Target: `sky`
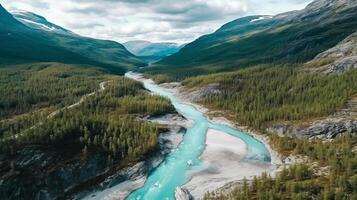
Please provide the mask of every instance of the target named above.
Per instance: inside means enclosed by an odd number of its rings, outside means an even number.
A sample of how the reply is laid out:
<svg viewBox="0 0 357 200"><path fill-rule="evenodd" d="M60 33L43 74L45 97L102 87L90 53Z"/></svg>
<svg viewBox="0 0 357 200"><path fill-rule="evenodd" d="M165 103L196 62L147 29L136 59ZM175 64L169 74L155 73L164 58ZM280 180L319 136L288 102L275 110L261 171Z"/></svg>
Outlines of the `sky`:
<svg viewBox="0 0 357 200"><path fill-rule="evenodd" d="M147 40L153 42L167 42L186 43L192 41L202 35L213 32L226 23L243 16L259 14L272 15L288 11L302 9L313 0L0 0L1 4L8 10L18 9L23 10L30 11L45 17L49 21L82 35L97 38L114 40L120 42L124 42L134 40Z"/></svg>

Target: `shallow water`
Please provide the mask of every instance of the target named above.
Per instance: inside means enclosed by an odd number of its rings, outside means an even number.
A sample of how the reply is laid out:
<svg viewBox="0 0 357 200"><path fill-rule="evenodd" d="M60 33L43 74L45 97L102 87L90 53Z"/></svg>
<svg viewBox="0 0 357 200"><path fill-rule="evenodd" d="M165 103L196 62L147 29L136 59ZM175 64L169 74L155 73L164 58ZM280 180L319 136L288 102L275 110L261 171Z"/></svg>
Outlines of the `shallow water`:
<svg viewBox="0 0 357 200"><path fill-rule="evenodd" d="M239 131L226 125L211 123L202 112L196 109L193 105L189 105L182 102L166 89L161 87L149 80L141 80L146 88L156 94L164 96L168 98L179 113L188 119L193 120L193 126L187 129L182 142L177 149L173 151L166 157L162 163L149 174L148 178L143 187L133 192L127 199L130 200L174 200L174 194L176 187L182 186L184 184L191 178L189 176L191 169L196 171L204 168L199 158L204 149L206 133L209 128L225 132L235 136L243 140L247 145L247 154L244 159L251 160L258 160L266 162L270 162L270 155L264 144L245 133ZM138 74L131 73L127 73L126 77L138 80Z"/></svg>

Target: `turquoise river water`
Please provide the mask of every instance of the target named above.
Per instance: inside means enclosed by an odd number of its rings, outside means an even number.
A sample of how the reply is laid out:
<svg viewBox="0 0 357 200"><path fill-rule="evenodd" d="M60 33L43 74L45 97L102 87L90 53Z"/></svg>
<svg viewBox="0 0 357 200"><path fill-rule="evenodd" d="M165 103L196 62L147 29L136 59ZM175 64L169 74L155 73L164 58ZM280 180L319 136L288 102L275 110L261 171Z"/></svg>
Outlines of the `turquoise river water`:
<svg viewBox="0 0 357 200"><path fill-rule="evenodd" d="M203 113L198 110L192 105L186 104L176 97L166 89L161 87L149 80L139 80L144 84L145 88L156 94L161 95L169 99L178 112L188 119L193 121L193 126L187 129L186 133L184 135L183 140L176 150L171 152L158 167L153 170L149 175L144 186L135 191L127 197L127 200L174 200L174 194L176 187L182 186L184 184L189 180L189 171L194 169L199 171L202 166L199 157L204 149L206 134L208 129L213 129L225 132L241 139L247 144L248 152L245 157L245 159L252 160L259 160L267 162L271 160L270 155L264 144L247 134L226 125L211 123ZM138 74L136 74L129 72L126 77L138 80Z"/></svg>

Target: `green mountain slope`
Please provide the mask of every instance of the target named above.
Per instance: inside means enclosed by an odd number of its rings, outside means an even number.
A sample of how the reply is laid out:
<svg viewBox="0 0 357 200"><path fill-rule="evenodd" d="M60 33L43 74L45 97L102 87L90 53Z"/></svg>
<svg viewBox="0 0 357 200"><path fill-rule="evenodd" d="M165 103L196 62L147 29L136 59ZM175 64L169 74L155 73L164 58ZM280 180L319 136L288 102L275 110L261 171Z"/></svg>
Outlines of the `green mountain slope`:
<svg viewBox="0 0 357 200"><path fill-rule="evenodd" d="M214 33L209 35L204 36L185 46L182 50L175 54L164 59L156 64L154 68L146 69L147 72L154 74L166 74L166 79L181 79L188 76L213 72L228 71L248 66L265 63L297 63L304 62L311 59L319 53L334 46L340 41L355 31L357 27L357 2L350 0L341 0L337 1L327 0L319 0L312 3L302 10L278 15L273 17L268 17L265 19L253 20L263 16L246 17L236 20L225 25Z"/></svg>
<svg viewBox="0 0 357 200"><path fill-rule="evenodd" d="M0 39L2 43L0 47L0 64L2 65L28 63L29 62L57 62L71 64L86 64L99 66L101 67L117 73L122 73L129 69L133 69L145 65L143 62L126 50L124 46L116 42L111 41L99 40L90 38L82 37L72 33L65 34L44 30L24 24L17 20L2 7L0 5L0 14L1 18L0 23Z"/></svg>

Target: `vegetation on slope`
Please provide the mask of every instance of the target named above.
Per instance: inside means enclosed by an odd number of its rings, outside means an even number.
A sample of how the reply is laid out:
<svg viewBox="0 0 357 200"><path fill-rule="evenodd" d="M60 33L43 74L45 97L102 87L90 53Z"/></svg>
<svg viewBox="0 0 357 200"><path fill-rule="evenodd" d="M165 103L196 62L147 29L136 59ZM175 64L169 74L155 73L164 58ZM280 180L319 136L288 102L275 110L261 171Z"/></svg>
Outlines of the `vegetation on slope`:
<svg viewBox="0 0 357 200"><path fill-rule="evenodd" d="M93 91L99 89L99 83L104 80L104 73L92 67L78 66L68 65L56 63L40 63L6 67L0 68L0 93L2 94L0 97L0 119L15 115L22 114L42 108L52 106L60 108L78 101L80 97Z"/></svg>
<svg viewBox="0 0 357 200"><path fill-rule="evenodd" d="M351 70L341 75L329 75L304 73L300 66L282 66L266 65L241 70L234 72L200 76L184 80L183 84L189 88L205 86L211 83L218 83L220 92L216 92L203 98L201 103L213 108L224 110L232 114L237 122L264 131L266 126L270 123L282 121L307 120L332 114L344 106L349 99L357 93L357 70ZM285 169L273 178L266 174L254 178L251 182L245 181L242 186L238 186L235 190L229 193L207 193L204 199L209 200L233 199L237 200L272 199L280 200L287 199L313 199L324 200L341 199L357 199L357 164L355 148L357 144L357 137L347 135L339 137L330 142L324 142L320 140L307 140L269 135L272 145L276 150L284 155L294 154L308 156L312 162L316 162L317 166L302 164L295 165Z"/></svg>
<svg viewBox="0 0 357 200"><path fill-rule="evenodd" d="M35 65L12 67L1 69L5 74L2 80L8 84L3 83L2 92L10 95L2 96L2 102L11 102L19 96L20 102L10 103L4 105L14 105L5 107L0 124L0 180L2 184L0 191L0 197L7 199L20 199L35 198L44 187L50 195L63 198L70 193L69 186L79 186L100 176L104 173L111 173L109 169L117 169L142 159L158 148L159 127L155 124L141 120L141 117L149 115L158 115L174 112L174 108L167 99L147 93L141 83L121 77L108 75L94 69L83 68L59 64L40 64ZM97 91L94 95L88 97L77 106L62 110L51 118L47 115L57 109L65 107L79 101L79 97ZM65 173L81 173L81 175L73 177L69 183ZM105 86L105 91L98 90L98 84L104 80L108 81ZM77 164L90 168L89 172L84 173L83 169L72 168ZM10 85L16 86L12 91Z"/></svg>
<svg viewBox="0 0 357 200"><path fill-rule="evenodd" d="M35 143L54 143L58 140L66 142L66 134L71 135L89 134L86 125L91 125L92 131L109 129L108 134L113 134L114 128L113 126L122 126L126 131L121 128L121 132L127 132L140 133L137 128L145 130L133 116L138 115L159 115L166 112L173 112L174 110L170 103L164 98L147 94L140 83L124 78L115 77L115 80L110 81L105 91L97 95L91 97L75 108L65 110L53 118L44 118L45 121L29 129L25 129L24 134L13 139L20 146L24 144ZM42 64L26 65L1 69L1 91L3 95L1 101L1 118L11 117L15 115L29 112L34 110L51 106L58 108L65 107L78 101L81 97L98 89L99 82L110 77L95 69L83 68L78 68L68 65L49 63ZM17 121L15 116L15 120L2 120L1 137L8 138L18 133L21 129L14 126L22 126L28 118L23 116L19 116L20 121ZM13 149L14 145L0 145L7 150L9 146ZM38 118L35 113L28 113L31 117ZM95 123L102 128L95 128ZM85 135L85 139L88 139L88 135ZM114 129L118 132L118 127ZM115 125L110 126L111 122ZM13 126L7 126L11 123ZM131 126L131 129L125 126Z"/></svg>
<svg viewBox="0 0 357 200"><path fill-rule="evenodd" d="M122 78L116 78L116 80L109 83L108 89L97 95L91 97L79 106L75 108L65 110L54 117L45 119L40 124L35 124L32 128L26 129L18 133L10 129L3 134L1 145L3 152L12 152L16 149L31 144L57 146L68 143L81 142L85 151L90 147L98 148L108 152L111 156L115 157L120 156L121 159L127 159L131 160L136 159L156 147L157 143L157 136L158 132L157 127L148 123L136 120L136 116L151 115L159 115L168 112L175 112L169 101L161 97L151 95L146 93L140 83ZM10 136L16 135L15 138Z"/></svg>
<svg viewBox="0 0 357 200"><path fill-rule="evenodd" d="M186 87L194 87L203 86L212 83L218 83L220 92L208 95L201 100L202 103L211 107L227 111L234 115L235 119L242 124L260 129L269 122L301 120L308 119L329 115L344 106L344 105L351 96L357 94L357 70L350 71L339 76L335 75L328 76L315 74L306 74L299 72L300 67L280 66L275 66L265 65L229 73L222 73L186 79L183 83Z"/></svg>

